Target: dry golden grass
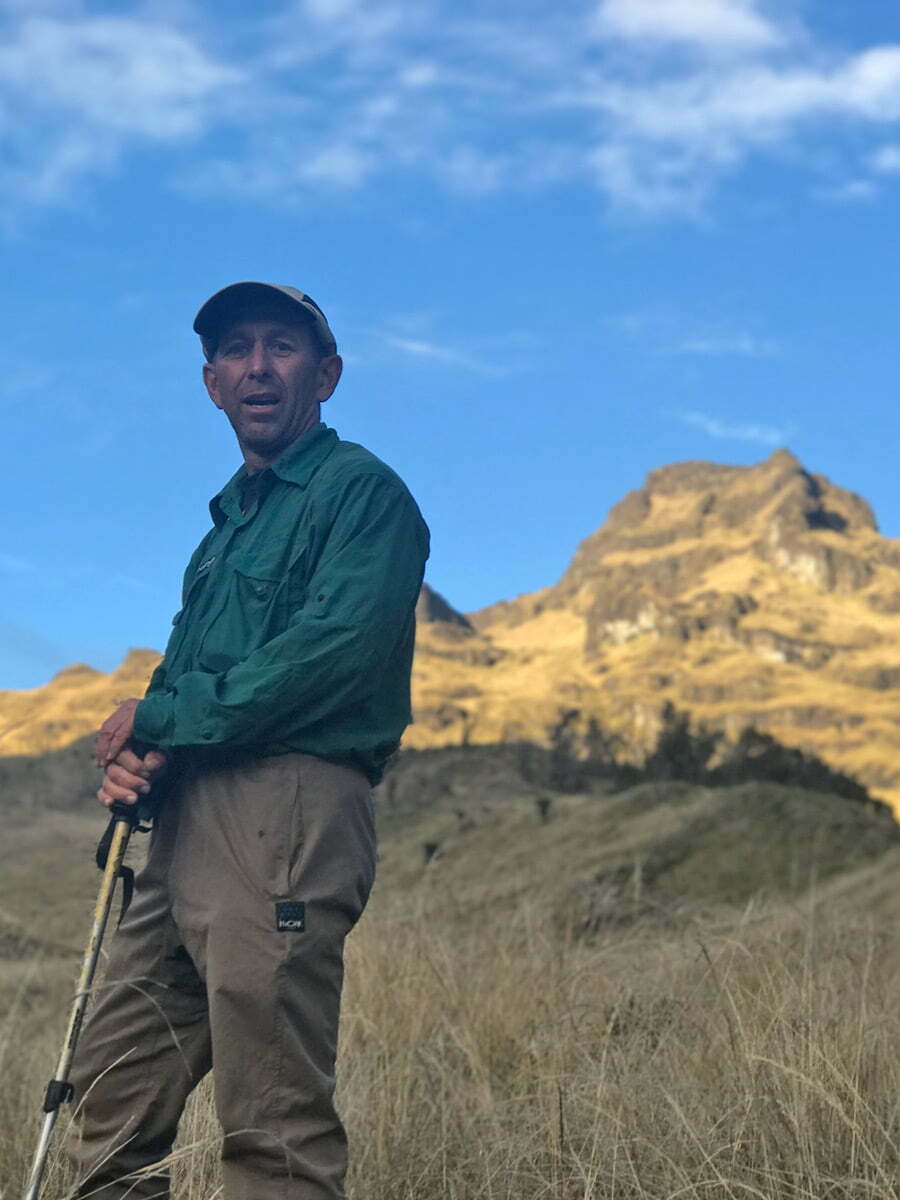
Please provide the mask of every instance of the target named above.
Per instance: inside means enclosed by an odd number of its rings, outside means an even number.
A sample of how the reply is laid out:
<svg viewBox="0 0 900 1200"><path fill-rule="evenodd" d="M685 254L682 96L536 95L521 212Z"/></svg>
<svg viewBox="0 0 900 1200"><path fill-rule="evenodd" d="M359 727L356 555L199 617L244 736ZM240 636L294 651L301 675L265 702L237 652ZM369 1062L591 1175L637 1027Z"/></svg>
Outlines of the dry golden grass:
<svg viewBox="0 0 900 1200"><path fill-rule="evenodd" d="M900 959L893 930L810 893L799 905L719 914L705 924L632 925L579 941L535 906L458 933L451 903L418 916L396 895L378 898L350 941L339 1100L352 1140L351 1200L819 1200L889 1200L900 1196L900 1013L897 1002ZM0 1186L6 1198L19 1195L34 1141L42 1083L52 1071L71 963L10 963L1 981L8 1011L0 1029L4 1086L0 1092ZM201 1089L187 1114L174 1164L176 1198L209 1200L217 1194L217 1133L207 1091ZM69 1180L57 1156L44 1195L60 1198Z"/></svg>

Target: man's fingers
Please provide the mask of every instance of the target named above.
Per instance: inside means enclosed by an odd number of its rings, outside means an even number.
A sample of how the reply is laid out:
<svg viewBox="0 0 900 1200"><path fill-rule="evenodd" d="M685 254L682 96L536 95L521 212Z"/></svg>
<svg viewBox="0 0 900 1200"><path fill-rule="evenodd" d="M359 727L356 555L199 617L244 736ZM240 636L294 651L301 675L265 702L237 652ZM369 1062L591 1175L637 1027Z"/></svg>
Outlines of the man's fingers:
<svg viewBox="0 0 900 1200"><path fill-rule="evenodd" d="M127 788L118 785L107 779L97 793L97 797L101 804L109 808L114 802L136 803L138 797L134 792Z"/></svg>
<svg viewBox="0 0 900 1200"><path fill-rule="evenodd" d="M138 797L138 793L133 789L126 785L120 784L107 777L101 786L101 789L114 800L120 801L124 801L132 803L137 801Z"/></svg>
<svg viewBox="0 0 900 1200"><path fill-rule="evenodd" d="M115 758L124 745L127 738L122 736L122 728L114 715L102 726L97 738L95 755L98 766L104 767Z"/></svg>
<svg viewBox="0 0 900 1200"><path fill-rule="evenodd" d="M130 738L132 726L131 721L120 718L113 723L111 718L111 728L106 731L106 740L103 761L99 764L104 767L116 759Z"/></svg>
<svg viewBox="0 0 900 1200"><path fill-rule="evenodd" d="M116 764L135 776L140 776L145 778L152 772L152 767L148 766L147 762L126 746L120 752L115 759Z"/></svg>
<svg viewBox="0 0 900 1200"><path fill-rule="evenodd" d="M166 755L159 751L150 750L146 755L143 760L144 767L152 774L159 772L167 765L168 759Z"/></svg>
<svg viewBox="0 0 900 1200"><path fill-rule="evenodd" d="M98 766L103 767L116 758L129 739L133 728L135 711L139 701L134 698L122 702L112 715L103 723L98 734L95 750L95 758Z"/></svg>
<svg viewBox="0 0 900 1200"><path fill-rule="evenodd" d="M125 744L128 739L128 735L117 731L108 735L107 741L103 750L98 756L100 758L99 765L104 768L114 761Z"/></svg>
<svg viewBox="0 0 900 1200"><path fill-rule="evenodd" d="M108 742L107 734L101 730L96 739L94 755L95 763L98 767L104 767L106 760L106 753Z"/></svg>
<svg viewBox="0 0 900 1200"><path fill-rule="evenodd" d="M126 788L131 792L145 794L150 791L150 784L144 776L135 774L127 770L120 763L122 755L116 761L109 764L106 769L106 780L120 787Z"/></svg>

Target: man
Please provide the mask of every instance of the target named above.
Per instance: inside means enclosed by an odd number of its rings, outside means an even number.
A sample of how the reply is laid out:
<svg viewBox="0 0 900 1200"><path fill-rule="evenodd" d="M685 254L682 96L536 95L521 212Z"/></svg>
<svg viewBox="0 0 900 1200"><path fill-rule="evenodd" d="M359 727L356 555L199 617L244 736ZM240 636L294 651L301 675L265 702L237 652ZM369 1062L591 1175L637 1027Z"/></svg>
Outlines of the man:
<svg viewBox="0 0 900 1200"><path fill-rule="evenodd" d="M409 687L416 601L428 552L428 531L405 485L388 467L320 422L320 408L337 386L343 365L326 318L309 296L288 286L239 282L206 301L193 322L207 358L202 371L207 392L234 429L245 463L210 504L213 526L192 556L167 651L142 700L125 700L101 728L97 744L102 804L163 796L136 896L114 939L106 978L85 1033L73 1076L84 1128L75 1153L84 1194L107 1200L168 1194L166 1171L151 1168L170 1151L186 1097L214 1062L215 1102L224 1133L222 1156L225 1200L332 1200L343 1195L347 1140L332 1101L344 938L362 912L374 878L375 844L370 793L410 718Z"/></svg>

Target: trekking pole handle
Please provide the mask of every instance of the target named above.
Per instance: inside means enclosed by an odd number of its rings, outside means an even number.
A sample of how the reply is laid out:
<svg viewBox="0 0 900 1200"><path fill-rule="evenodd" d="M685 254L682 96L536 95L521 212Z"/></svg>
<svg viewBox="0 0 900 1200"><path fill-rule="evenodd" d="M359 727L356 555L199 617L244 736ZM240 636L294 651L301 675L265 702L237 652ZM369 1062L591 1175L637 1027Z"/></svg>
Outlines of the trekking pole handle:
<svg viewBox="0 0 900 1200"><path fill-rule="evenodd" d="M138 825L139 820L139 802L128 803L123 801L114 801L109 810L111 816L118 820L125 820L132 826Z"/></svg>

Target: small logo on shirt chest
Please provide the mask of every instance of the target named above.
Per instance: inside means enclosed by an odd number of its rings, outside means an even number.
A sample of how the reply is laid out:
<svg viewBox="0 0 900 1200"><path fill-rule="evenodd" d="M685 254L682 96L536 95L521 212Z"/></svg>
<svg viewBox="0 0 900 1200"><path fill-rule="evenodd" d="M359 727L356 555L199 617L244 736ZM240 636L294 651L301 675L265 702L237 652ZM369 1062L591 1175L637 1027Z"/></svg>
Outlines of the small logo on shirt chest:
<svg viewBox="0 0 900 1200"><path fill-rule="evenodd" d="M275 903L276 929L280 932L305 932L305 902L291 901Z"/></svg>

